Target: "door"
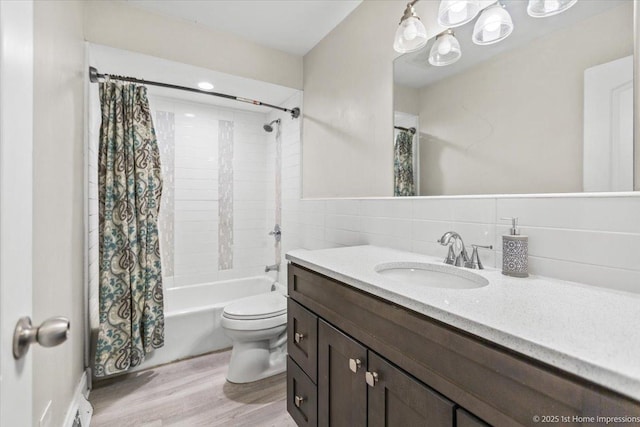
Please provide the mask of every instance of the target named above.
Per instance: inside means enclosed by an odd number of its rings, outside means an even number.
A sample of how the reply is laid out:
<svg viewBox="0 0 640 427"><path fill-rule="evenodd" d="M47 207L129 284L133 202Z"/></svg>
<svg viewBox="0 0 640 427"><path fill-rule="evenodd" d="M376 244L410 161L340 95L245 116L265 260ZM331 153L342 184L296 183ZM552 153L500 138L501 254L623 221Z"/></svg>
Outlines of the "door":
<svg viewBox="0 0 640 427"><path fill-rule="evenodd" d="M32 374L30 354L17 361L13 358L12 345L13 332L19 317L31 315L32 303L31 291L32 259L32 184L33 74L33 1L6 2L0 0L0 426L33 426L32 411Z"/></svg>
<svg viewBox="0 0 640 427"><path fill-rule="evenodd" d="M584 73L584 119L583 190L588 192L607 191L633 191L633 172L634 168L633 145L633 57L629 56L587 69Z"/></svg>
<svg viewBox="0 0 640 427"><path fill-rule="evenodd" d="M364 374L366 370L366 348L323 321L319 319L318 324L318 425L337 427L357 427L366 425L367 392Z"/></svg>
<svg viewBox="0 0 640 427"><path fill-rule="evenodd" d="M369 350L368 357L368 367L366 375L368 386L368 425L374 427L382 426L425 427L433 426L438 427L453 427L455 404L390 364L375 353Z"/></svg>

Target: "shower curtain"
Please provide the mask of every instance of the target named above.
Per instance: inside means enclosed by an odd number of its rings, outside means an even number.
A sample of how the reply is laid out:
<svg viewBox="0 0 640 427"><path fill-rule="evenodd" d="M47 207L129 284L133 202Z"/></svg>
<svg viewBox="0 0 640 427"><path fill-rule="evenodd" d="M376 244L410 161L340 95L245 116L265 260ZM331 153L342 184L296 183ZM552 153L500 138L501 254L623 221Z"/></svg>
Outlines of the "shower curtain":
<svg viewBox="0 0 640 427"><path fill-rule="evenodd" d="M145 86L108 80L100 85L100 99L102 115L99 142L98 180L99 198L99 325L95 361L95 375L99 377L125 371L140 364L149 352L164 345L164 332L163 293L158 228L158 217L162 187L160 155L148 103Z"/></svg>
<svg viewBox="0 0 640 427"><path fill-rule="evenodd" d="M410 132L404 131L400 131L397 136L394 148L394 196L415 196L415 191L413 167L413 148L412 146L413 136Z"/></svg>

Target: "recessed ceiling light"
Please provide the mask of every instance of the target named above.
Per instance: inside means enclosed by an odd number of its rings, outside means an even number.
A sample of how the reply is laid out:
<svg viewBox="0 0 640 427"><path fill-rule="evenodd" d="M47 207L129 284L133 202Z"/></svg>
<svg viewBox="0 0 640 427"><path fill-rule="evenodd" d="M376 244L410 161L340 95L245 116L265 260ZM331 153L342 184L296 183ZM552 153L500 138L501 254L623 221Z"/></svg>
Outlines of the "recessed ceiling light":
<svg viewBox="0 0 640 427"><path fill-rule="evenodd" d="M185 113L184 116L190 118L196 117L195 116L195 114L191 113Z"/></svg>
<svg viewBox="0 0 640 427"><path fill-rule="evenodd" d="M198 83L198 87L203 90L211 90L215 87L214 86L212 83L204 81Z"/></svg>

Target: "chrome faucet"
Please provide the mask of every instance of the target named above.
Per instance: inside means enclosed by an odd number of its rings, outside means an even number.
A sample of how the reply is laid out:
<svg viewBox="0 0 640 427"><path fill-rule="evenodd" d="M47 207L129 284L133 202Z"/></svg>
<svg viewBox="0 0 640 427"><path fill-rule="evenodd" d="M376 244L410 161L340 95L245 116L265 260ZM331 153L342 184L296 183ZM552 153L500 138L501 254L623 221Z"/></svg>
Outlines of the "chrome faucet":
<svg viewBox="0 0 640 427"><path fill-rule="evenodd" d="M484 267L480 259L478 252L478 248L491 249L493 248L492 245L484 246L472 244L473 249L470 262L465 262L465 267L473 269L478 269L482 270Z"/></svg>
<svg viewBox="0 0 640 427"><path fill-rule="evenodd" d="M279 264L275 264L273 265L265 266L265 272L275 271L279 272Z"/></svg>
<svg viewBox="0 0 640 427"><path fill-rule="evenodd" d="M460 235L453 231L449 231L442 236L437 242L444 246L449 245L448 254L444 261L447 264L458 266L463 266L472 269L484 269L478 253L478 248L493 249L492 245L484 246L472 244L473 249L471 259L469 257L462 239Z"/></svg>
<svg viewBox="0 0 640 427"><path fill-rule="evenodd" d="M458 266L463 266L470 262L470 260L463 241L460 235L454 231L447 231L437 242L444 246L450 245L447 256L444 261L447 264Z"/></svg>

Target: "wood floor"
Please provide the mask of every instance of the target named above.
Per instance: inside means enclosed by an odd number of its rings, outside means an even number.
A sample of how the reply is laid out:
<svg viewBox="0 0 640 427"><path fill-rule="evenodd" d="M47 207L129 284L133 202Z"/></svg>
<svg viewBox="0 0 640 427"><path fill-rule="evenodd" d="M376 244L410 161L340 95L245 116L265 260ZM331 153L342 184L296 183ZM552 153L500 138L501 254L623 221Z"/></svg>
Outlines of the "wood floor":
<svg viewBox="0 0 640 427"><path fill-rule="evenodd" d="M183 427L202 426L237 426L292 427L296 425L286 411L286 377L282 374L250 384L240 385L226 382L225 375L230 356L230 350L206 355L144 371L106 380L95 384L89 399L94 409L91 426L125 427L129 426L144 427L177 426Z"/></svg>

